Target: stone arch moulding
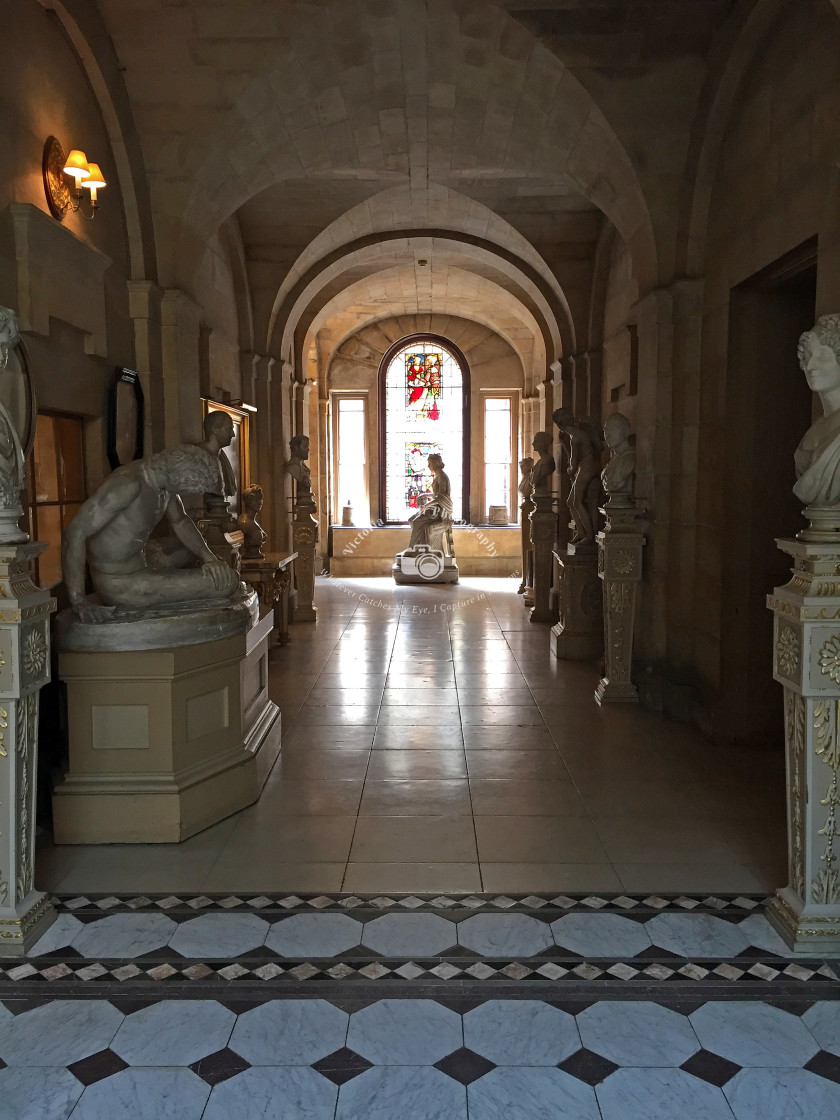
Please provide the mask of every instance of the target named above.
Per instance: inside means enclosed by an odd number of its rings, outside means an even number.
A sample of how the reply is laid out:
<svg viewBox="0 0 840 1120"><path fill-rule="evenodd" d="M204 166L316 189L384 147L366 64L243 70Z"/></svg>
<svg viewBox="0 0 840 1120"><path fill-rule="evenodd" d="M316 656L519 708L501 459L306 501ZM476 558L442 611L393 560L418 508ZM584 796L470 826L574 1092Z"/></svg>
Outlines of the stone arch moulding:
<svg viewBox="0 0 840 1120"><path fill-rule="evenodd" d="M394 357L402 350L413 343L434 343L449 351L457 361L462 373L463 397L464 435L462 449L462 508L466 511L468 521L470 514L469 504L470 488L470 423L471 383L470 368L465 356L458 346L443 336L426 333L415 333L403 337L393 344L382 357L377 374L377 385L379 428L377 435L379 479L379 519L386 524L386 450L385 443L387 418L385 406L385 380L388 368Z"/></svg>
<svg viewBox="0 0 840 1120"><path fill-rule="evenodd" d="M511 259L494 244L475 237L468 237L445 230L397 230L379 236L371 235L341 248L307 272L287 295L282 305L273 308L266 341L267 352L281 354L299 366L303 340L319 309L318 299L349 267L357 264L360 254L371 249L383 252L397 244L402 247L414 240L438 240L447 248L455 252L471 249L487 263L494 266L517 287L519 300L538 323L545 347L547 364L564 353L575 353L575 331L570 311L564 297L562 305L540 275L521 260ZM272 346L273 340L282 323L282 334L278 349ZM331 290L324 302L335 293Z"/></svg>
<svg viewBox="0 0 840 1120"><path fill-rule="evenodd" d="M266 34L266 60L224 116L196 138L195 157L168 186L165 202L176 232L166 253L177 286L189 290L199 248L227 217L252 197L281 180L314 174L318 177L355 170L381 174L383 183L422 172L424 179L434 179L434 165L450 165L454 154L433 140L408 140L409 121L400 122L405 147L403 164L397 169L382 154L394 148L395 134L386 131L370 140L371 148L333 151L324 137L320 106L341 102L343 130L349 134L370 134L370 118L393 119L395 98L408 107L414 93L405 66L398 70L400 89L385 86L358 97L358 68L343 66L327 41L317 65L307 65L312 50L300 39L308 30L286 19L286 7L277 4L272 31ZM630 247L641 292L653 290L659 282L657 248L647 201L626 150L590 94L561 60L497 4L482 4L480 31L470 6L455 0L427 0L422 18L436 37L435 48L442 71L456 74L471 70L465 63L465 44L492 52L502 40L516 45L505 58L505 79L511 94L492 121L496 135L510 137L504 156L488 153L485 165L531 174L561 173L612 221ZM318 7L321 18L340 23L356 7L355 28L363 54L371 55L389 10L345 0L326 0ZM450 114L453 126L446 134L483 135L486 100L456 96ZM298 139L310 135L315 150L303 153ZM527 138L517 109L528 105Z"/></svg>
<svg viewBox="0 0 840 1120"><path fill-rule="evenodd" d="M42 7L55 15L77 54L88 79L101 113L117 170L127 229L130 279L157 282L157 257L151 206L143 157L128 96L113 45L94 0L38 0Z"/></svg>

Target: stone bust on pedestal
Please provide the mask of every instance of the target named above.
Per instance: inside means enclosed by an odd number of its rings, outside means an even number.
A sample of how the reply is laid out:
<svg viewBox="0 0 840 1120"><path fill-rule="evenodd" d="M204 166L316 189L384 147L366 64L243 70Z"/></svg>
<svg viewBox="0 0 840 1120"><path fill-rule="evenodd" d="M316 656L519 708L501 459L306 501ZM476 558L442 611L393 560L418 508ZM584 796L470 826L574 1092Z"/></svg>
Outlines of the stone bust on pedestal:
<svg viewBox="0 0 840 1120"><path fill-rule="evenodd" d="M545 494L550 491L551 479L556 467L555 461L551 453L552 445L551 432L540 431L534 435L532 445L539 457L538 461L532 468L530 476L530 482L532 493L537 494Z"/></svg>
<svg viewBox="0 0 840 1120"><path fill-rule="evenodd" d="M610 460L600 475L609 505L631 505L632 501L636 454L629 441L631 426L629 421L623 414L616 412L607 419L603 429L605 442L610 451Z"/></svg>
<svg viewBox="0 0 840 1120"><path fill-rule="evenodd" d="M286 465L286 472L295 479L298 498L311 495L311 471L306 462L309 456L310 446L309 436L304 435L295 435L289 441L291 456Z"/></svg>
<svg viewBox="0 0 840 1120"><path fill-rule="evenodd" d="M256 519L262 509L264 498L264 493L262 487L256 484L245 489L242 494L243 511L240 515L237 523L244 536L244 549L243 558L247 560L255 560L264 559L263 546L267 537L266 532Z"/></svg>
<svg viewBox="0 0 840 1120"><path fill-rule="evenodd" d="M798 358L810 388L819 394L824 414L808 429L795 452L795 466L797 481L793 488L795 495L809 507L824 508L840 505L840 313L821 316L814 327L801 336L798 348ZM806 508L806 517L811 515Z"/></svg>

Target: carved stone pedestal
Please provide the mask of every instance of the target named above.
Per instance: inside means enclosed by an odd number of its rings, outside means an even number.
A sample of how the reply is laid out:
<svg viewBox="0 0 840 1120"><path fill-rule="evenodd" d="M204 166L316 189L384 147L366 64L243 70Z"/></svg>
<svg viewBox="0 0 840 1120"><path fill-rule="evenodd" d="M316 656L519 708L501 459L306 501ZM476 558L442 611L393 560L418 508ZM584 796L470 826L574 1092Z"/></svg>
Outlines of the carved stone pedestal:
<svg viewBox="0 0 840 1120"><path fill-rule="evenodd" d="M315 550L318 539L318 524L315 515L317 508L310 495L300 495L293 506L293 547L298 556L295 562L296 598L292 612L292 621L297 622L317 622L317 609L314 605L315 573Z"/></svg>
<svg viewBox="0 0 840 1120"><path fill-rule="evenodd" d="M243 559L241 570L242 578L255 589L259 598L260 611L263 616L269 611L273 612L274 624L272 639L283 646L290 641L288 628L289 614L288 604L291 579L291 565L297 557L297 553L269 553L258 559Z"/></svg>
<svg viewBox="0 0 840 1120"><path fill-rule="evenodd" d="M645 539L639 531L636 511L631 501L619 502L613 499L602 510L606 518L605 530L597 534L598 548L598 573L602 581L603 595L605 673L594 691L597 703L614 702L638 703L638 691L631 679L634 623L637 591L642 572L642 555Z"/></svg>
<svg viewBox="0 0 840 1120"><path fill-rule="evenodd" d="M56 606L48 591L35 587L30 574L31 562L46 549L46 543L0 544L0 957L24 955L56 917L48 895L34 889L33 877L39 692L50 676L49 639L49 615Z"/></svg>
<svg viewBox="0 0 840 1120"><path fill-rule="evenodd" d="M566 551L554 553L559 573L559 620L552 630L552 651L557 658L572 660L594 660L601 656L603 650L602 605L601 587L597 571L597 552L592 542L584 545L568 544Z"/></svg>
<svg viewBox="0 0 840 1120"><path fill-rule="evenodd" d="M60 673L67 686L69 746L69 770L53 794L54 831L57 844L179 842L254 802L280 749L280 712L267 695L267 654L273 619L269 614L244 633L214 641L165 649L113 652L65 652L60 655Z"/></svg>
<svg viewBox="0 0 840 1120"><path fill-rule="evenodd" d="M523 602L529 606L533 606L533 553L530 540L530 515L534 509L532 498L527 498L520 504L521 552L522 577L518 593L524 596Z"/></svg>
<svg viewBox="0 0 840 1120"><path fill-rule="evenodd" d="M840 539L835 543L814 543L803 540L778 540L779 547L795 559L792 580L769 596L767 602L774 615L774 677L784 688L788 821L789 882L768 904L767 916L795 952L815 956L840 954L840 871L838 867L840 815L840 577Z"/></svg>
<svg viewBox="0 0 840 1120"><path fill-rule="evenodd" d="M530 613L530 622L535 623L550 623L555 620L550 608L550 597L552 578L552 557L556 534L556 517L554 511L554 496L550 493L535 493L532 499L534 508L530 515L530 537L533 559L533 607Z"/></svg>

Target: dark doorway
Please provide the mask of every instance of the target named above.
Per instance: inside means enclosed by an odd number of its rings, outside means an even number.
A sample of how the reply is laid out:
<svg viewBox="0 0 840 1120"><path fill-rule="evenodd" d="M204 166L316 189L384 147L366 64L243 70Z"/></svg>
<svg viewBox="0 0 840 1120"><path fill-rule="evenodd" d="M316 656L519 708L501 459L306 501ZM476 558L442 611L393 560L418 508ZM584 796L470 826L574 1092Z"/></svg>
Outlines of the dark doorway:
<svg viewBox="0 0 840 1120"><path fill-rule="evenodd" d="M801 333L813 325L815 315L817 246L815 238L731 291L729 323L726 468L723 477L726 504L722 609L722 690L726 723L738 742L776 747L783 743L782 690L772 679L772 617L765 603L767 593L790 578L790 560L775 546L775 538L794 536L804 525L799 501L793 494L795 449L812 420L813 399L797 360L797 342Z"/></svg>

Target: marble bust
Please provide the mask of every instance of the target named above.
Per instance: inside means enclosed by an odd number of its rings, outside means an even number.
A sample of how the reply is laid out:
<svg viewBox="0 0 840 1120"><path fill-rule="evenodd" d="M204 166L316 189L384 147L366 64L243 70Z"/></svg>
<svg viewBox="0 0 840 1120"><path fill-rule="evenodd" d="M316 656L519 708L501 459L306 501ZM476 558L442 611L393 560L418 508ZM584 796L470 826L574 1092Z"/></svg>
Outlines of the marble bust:
<svg viewBox="0 0 840 1120"><path fill-rule="evenodd" d="M200 445L218 458L221 470L222 488L217 492L226 498L236 494L237 484L233 466L227 456L223 453L223 449L231 445L235 434L233 419L228 413L221 410L214 410L207 413L203 422L204 441Z"/></svg>
<svg viewBox="0 0 840 1120"><path fill-rule="evenodd" d="M218 456L199 445L182 445L117 468L82 506L63 534L63 570L73 612L84 624L110 621L116 611L148 612L163 607L175 608L231 599L240 592L239 576L211 552L194 522L187 516L179 493L220 492L222 484ZM161 570L150 566L145 547L153 530L165 516L179 542L201 563L198 567ZM85 593L86 562L99 602L89 600Z"/></svg>
<svg viewBox="0 0 840 1120"><path fill-rule="evenodd" d="M810 506L831 507L840 505L840 314L829 314L819 318L815 326L800 337L798 348L798 359L810 388L819 395L824 414L808 429L796 450L794 459L797 482L792 489L798 498Z"/></svg>
<svg viewBox="0 0 840 1120"><path fill-rule="evenodd" d="M540 431L533 436L532 446L539 457L531 472L530 479L531 489L534 494L546 494L550 492L551 476L555 473L556 463L551 453L552 445L552 437L550 432Z"/></svg>
<svg viewBox="0 0 840 1120"><path fill-rule="evenodd" d="M617 412L609 416L603 427L604 440L610 451L610 460L601 474L602 485L611 504L630 504L632 499L636 454L629 441L631 426L629 420L622 414Z"/></svg>
<svg viewBox="0 0 840 1120"><path fill-rule="evenodd" d="M574 526L574 533L570 544L594 543L601 495L600 491L601 457L603 446L600 436L591 422L576 419L569 409L559 407L552 415L553 421L569 441L569 458L567 471L572 483L567 503Z"/></svg>
<svg viewBox="0 0 840 1120"><path fill-rule="evenodd" d="M264 495L262 487L256 484L246 488L242 494L243 511L238 518L238 528L242 531L244 538L244 551L243 556L245 560L264 559L264 553L263 548L267 535L257 519L263 505Z"/></svg>
<svg viewBox="0 0 840 1120"><path fill-rule="evenodd" d="M534 465L534 458L528 455L519 461L520 476L520 481L518 487L519 493L523 500L530 499L532 491L531 475Z"/></svg>
<svg viewBox="0 0 840 1120"><path fill-rule="evenodd" d="M310 445L309 437L305 435L295 435L289 441L291 456L286 465L286 471L296 480L298 496L311 495L311 473L306 461L309 457Z"/></svg>

